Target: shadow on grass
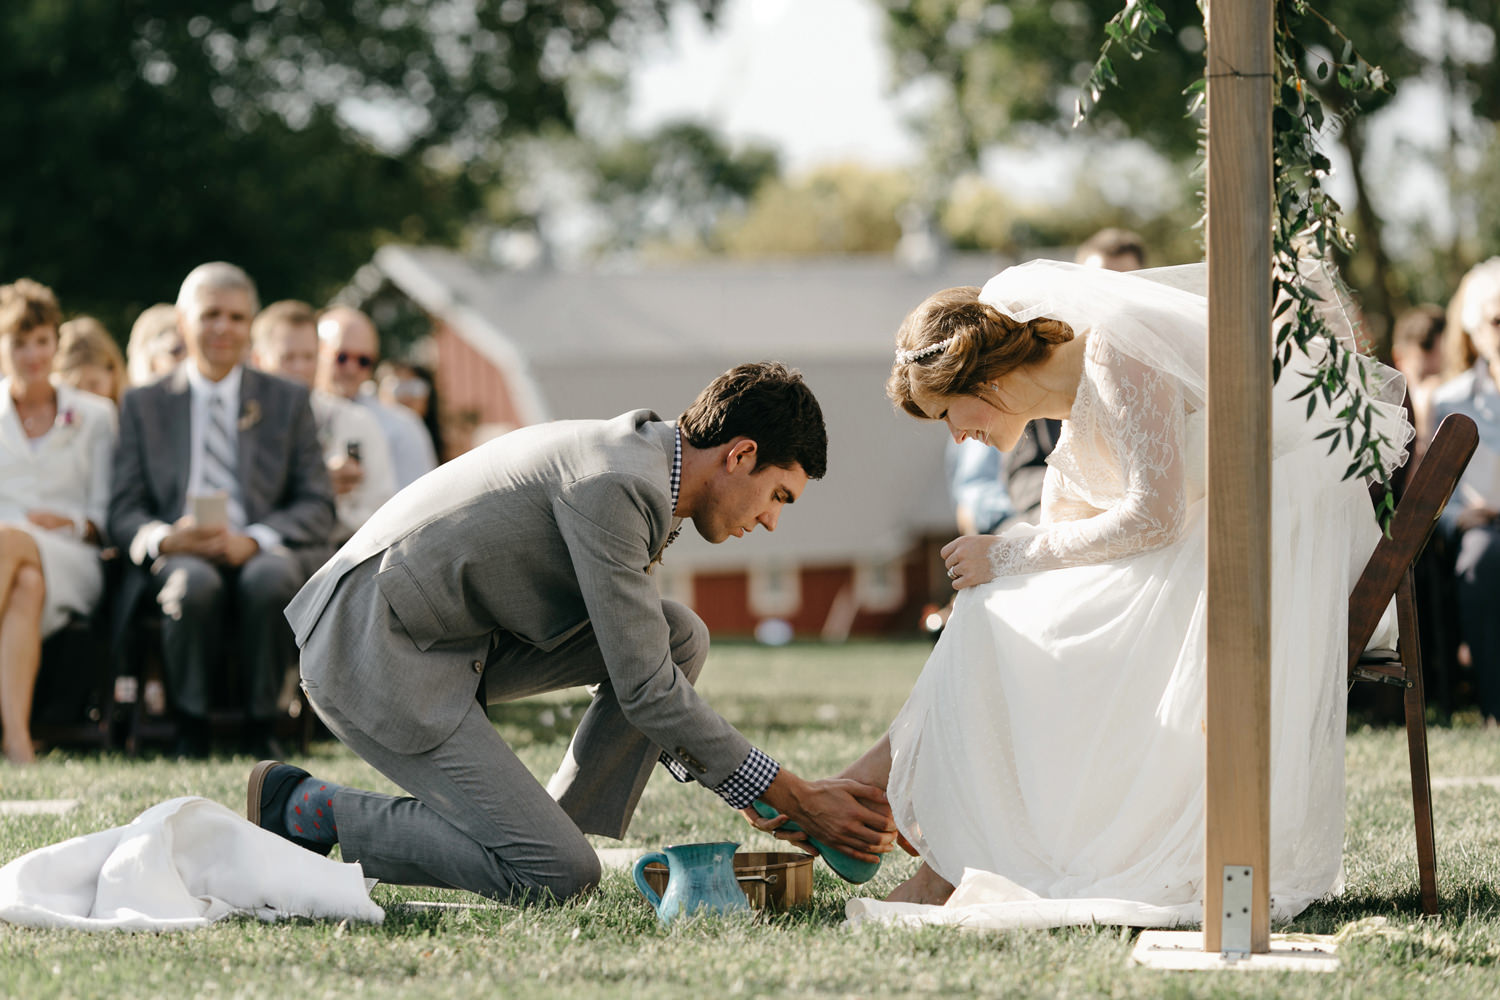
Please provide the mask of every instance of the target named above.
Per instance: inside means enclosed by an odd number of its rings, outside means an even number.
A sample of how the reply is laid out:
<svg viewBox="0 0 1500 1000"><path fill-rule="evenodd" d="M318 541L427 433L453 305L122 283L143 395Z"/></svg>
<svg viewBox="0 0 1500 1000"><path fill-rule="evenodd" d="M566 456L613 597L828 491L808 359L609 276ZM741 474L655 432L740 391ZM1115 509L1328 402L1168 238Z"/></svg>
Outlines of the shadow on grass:
<svg viewBox="0 0 1500 1000"><path fill-rule="evenodd" d="M1422 914L1419 891L1414 890L1388 895L1368 894L1346 894L1335 899L1313 904L1288 926L1289 931L1297 933L1332 934L1351 923L1377 916L1409 921L1439 922L1450 928L1458 928L1471 921L1492 921L1500 912L1500 891L1488 884L1469 884L1439 898L1439 913L1435 919Z"/></svg>

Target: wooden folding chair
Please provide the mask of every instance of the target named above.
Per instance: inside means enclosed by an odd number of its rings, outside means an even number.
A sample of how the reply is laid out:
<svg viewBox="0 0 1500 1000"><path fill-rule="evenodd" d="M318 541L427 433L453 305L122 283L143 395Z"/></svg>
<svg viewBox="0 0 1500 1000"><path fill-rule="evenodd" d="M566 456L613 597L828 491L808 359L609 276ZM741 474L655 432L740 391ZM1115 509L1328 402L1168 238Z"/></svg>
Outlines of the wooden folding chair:
<svg viewBox="0 0 1500 1000"><path fill-rule="evenodd" d="M1351 688L1356 681L1375 681L1404 688L1404 712L1409 752L1422 910L1429 915L1437 912L1435 853L1425 721L1425 704L1413 569L1479 440L1474 420L1457 413L1444 419L1419 465L1410 474L1397 503L1389 534L1380 539L1350 597L1348 632L1348 677ZM1396 649L1365 649L1393 596L1397 605L1398 644Z"/></svg>

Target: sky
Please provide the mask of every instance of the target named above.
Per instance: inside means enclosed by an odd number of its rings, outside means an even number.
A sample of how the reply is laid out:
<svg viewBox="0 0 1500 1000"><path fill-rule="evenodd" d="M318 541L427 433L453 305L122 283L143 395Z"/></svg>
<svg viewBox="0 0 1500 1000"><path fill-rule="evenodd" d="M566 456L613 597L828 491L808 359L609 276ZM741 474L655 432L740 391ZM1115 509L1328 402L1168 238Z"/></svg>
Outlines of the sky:
<svg viewBox="0 0 1500 1000"><path fill-rule="evenodd" d="M667 37L652 42L632 69L629 125L641 133L664 121L683 117L706 121L735 141L760 140L780 149L786 170L796 174L823 163L853 160L877 166L913 166L921 155L916 138L902 120L921 110L918 96L892 94L887 54L881 36L883 13L872 0L726 0L719 24L710 31L693 12L678 9ZM1410 81L1389 111L1372 121L1370 175L1375 202L1389 221L1423 219L1442 240L1454 224L1437 167L1415 152L1419 147L1440 146L1444 139L1439 91L1424 82ZM1014 196L1048 201L1066 197L1090 149L1057 142L1019 157L991 153L984 161L984 175ZM1129 197L1151 189L1164 167L1138 149L1112 160L1112 170ZM1355 196L1340 149L1331 148L1336 169L1328 181L1329 192L1349 210ZM1446 36L1432 24L1421 23L1413 30L1436 41ZM1400 251L1404 227L1399 224L1386 230Z"/></svg>
<svg viewBox="0 0 1500 1000"><path fill-rule="evenodd" d="M922 154L917 136L906 124L932 95L914 87L895 92L883 37L883 11L871 0L726 0L719 22L710 30L695 13L679 8L665 37L651 43L632 67L628 126L641 133L669 120L686 118L708 122L734 142L759 141L779 149L787 173L798 174L823 164L853 161L877 167L916 166ZM1094 149L1081 144L1051 143L1011 156L1004 148L989 151L983 161L984 176L1016 198L1055 202L1073 191L1073 178ZM1167 192L1161 164L1140 147L1119 149L1112 176L1121 189L1117 200L1151 201L1150 189Z"/></svg>
<svg viewBox="0 0 1500 1000"><path fill-rule="evenodd" d="M643 131L668 119L688 117L711 122L733 140L768 142L782 150L786 167L794 173L830 161L853 160L884 166L912 164L920 154L914 137L902 122L902 107L891 95L886 53L880 36L882 13L870 0L727 0L718 26L711 31L694 13L678 9L668 37L652 44L632 72L631 125Z"/></svg>

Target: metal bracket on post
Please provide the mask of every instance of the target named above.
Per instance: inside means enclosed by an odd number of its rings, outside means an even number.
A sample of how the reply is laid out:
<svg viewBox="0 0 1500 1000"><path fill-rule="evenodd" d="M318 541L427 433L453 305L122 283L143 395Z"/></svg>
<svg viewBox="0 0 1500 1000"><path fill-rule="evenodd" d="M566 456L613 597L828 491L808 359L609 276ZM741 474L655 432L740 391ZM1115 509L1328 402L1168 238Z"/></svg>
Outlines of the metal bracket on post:
<svg viewBox="0 0 1500 1000"><path fill-rule="evenodd" d="M1249 958L1252 950L1251 913L1254 881L1253 868L1241 865L1226 865L1223 870L1222 896L1221 953L1226 960Z"/></svg>
<svg viewBox="0 0 1500 1000"><path fill-rule="evenodd" d="M1219 951L1204 951L1206 933L1195 931L1142 931L1131 958L1134 963L1149 968L1169 970L1237 970L1331 971L1340 967L1333 937L1298 934L1294 936L1271 935L1269 952L1252 954L1251 920L1256 876L1252 865L1225 865L1222 870L1221 896L1222 906L1217 915L1205 914L1205 928L1210 919L1218 919L1220 931Z"/></svg>

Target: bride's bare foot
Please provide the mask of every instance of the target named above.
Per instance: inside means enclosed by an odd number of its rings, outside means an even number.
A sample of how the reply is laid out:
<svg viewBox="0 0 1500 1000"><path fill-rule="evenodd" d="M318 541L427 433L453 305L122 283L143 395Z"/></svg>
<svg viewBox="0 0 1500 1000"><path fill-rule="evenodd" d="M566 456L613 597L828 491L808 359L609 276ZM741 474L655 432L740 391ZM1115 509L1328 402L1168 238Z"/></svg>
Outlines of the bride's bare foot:
<svg viewBox="0 0 1500 1000"><path fill-rule="evenodd" d="M954 886L942 878L924 862L915 874L900 885L886 897L886 902L914 903L933 905L944 905L954 890Z"/></svg>

